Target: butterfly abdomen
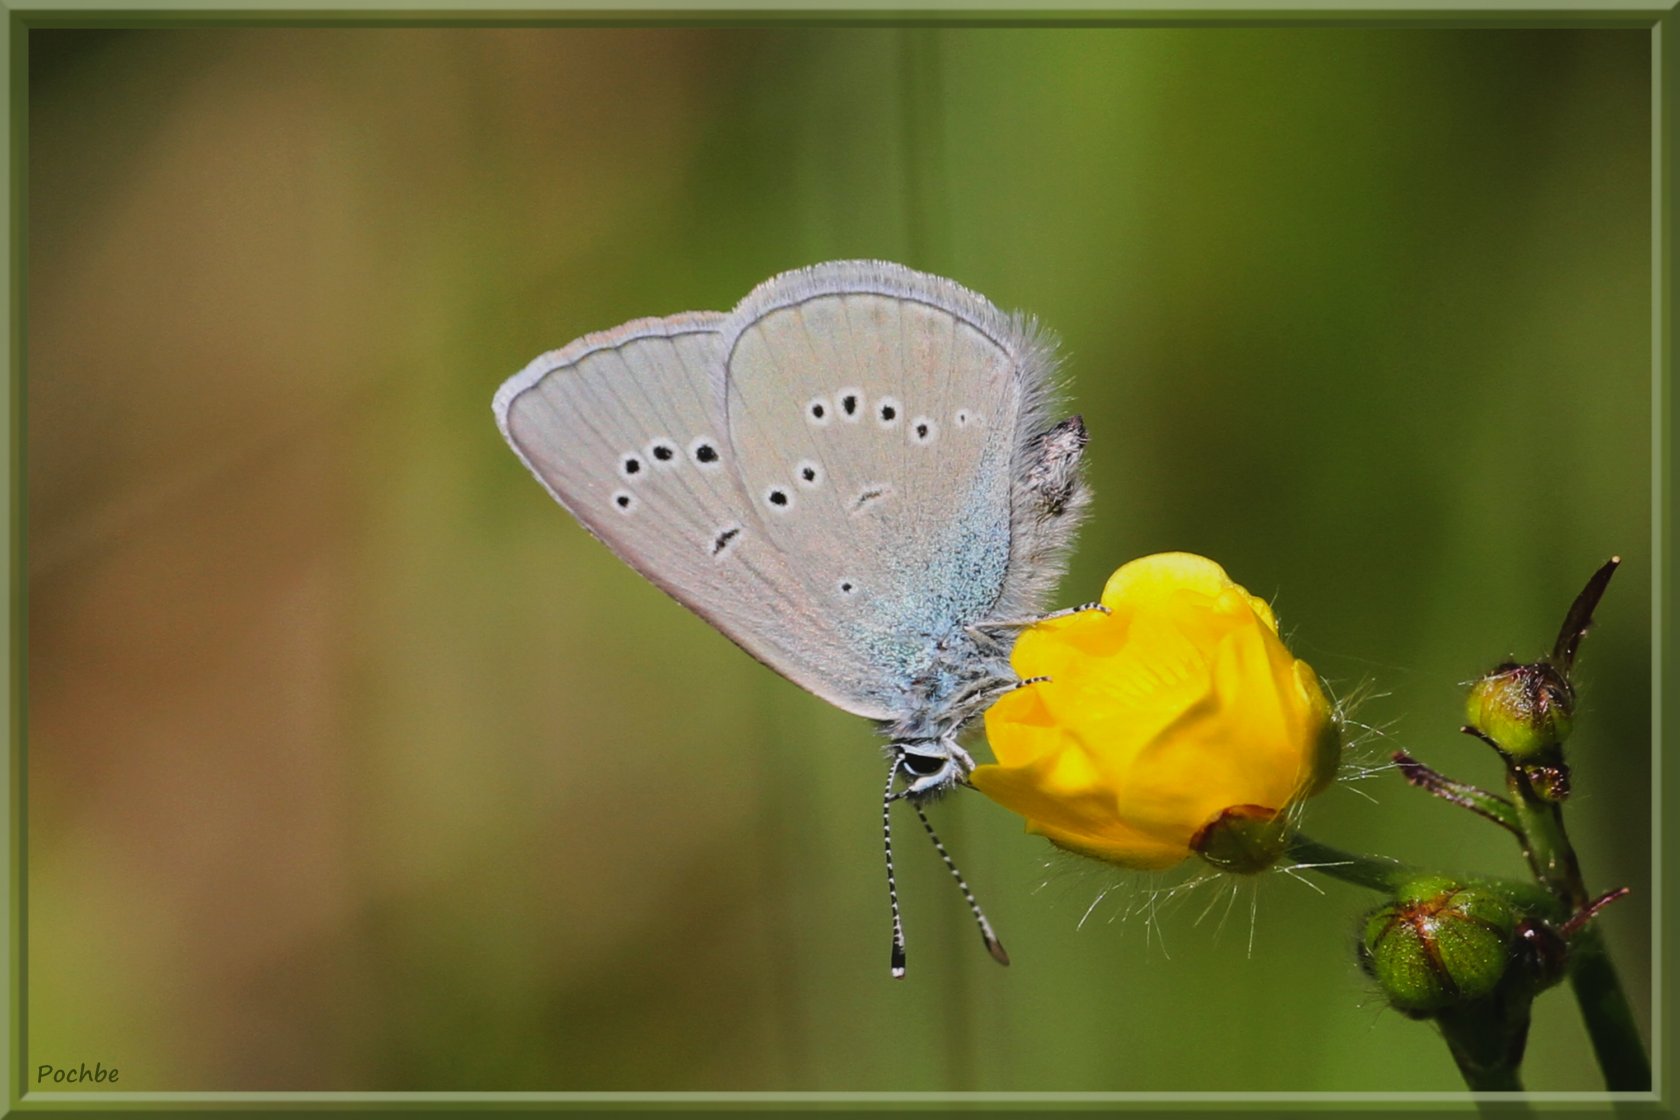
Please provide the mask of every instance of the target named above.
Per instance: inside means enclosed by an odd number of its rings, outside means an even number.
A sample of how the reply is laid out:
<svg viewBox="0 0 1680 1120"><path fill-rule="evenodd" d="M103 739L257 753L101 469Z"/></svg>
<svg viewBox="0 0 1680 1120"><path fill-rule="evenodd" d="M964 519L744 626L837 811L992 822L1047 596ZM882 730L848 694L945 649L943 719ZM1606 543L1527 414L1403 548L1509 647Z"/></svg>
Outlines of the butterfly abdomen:
<svg viewBox="0 0 1680 1120"><path fill-rule="evenodd" d="M1080 466L1088 435L1081 416L1076 415L1057 424L1038 438L1036 455L1027 472L1024 487L1033 512L1039 521L1060 517L1072 511L1083 490Z"/></svg>

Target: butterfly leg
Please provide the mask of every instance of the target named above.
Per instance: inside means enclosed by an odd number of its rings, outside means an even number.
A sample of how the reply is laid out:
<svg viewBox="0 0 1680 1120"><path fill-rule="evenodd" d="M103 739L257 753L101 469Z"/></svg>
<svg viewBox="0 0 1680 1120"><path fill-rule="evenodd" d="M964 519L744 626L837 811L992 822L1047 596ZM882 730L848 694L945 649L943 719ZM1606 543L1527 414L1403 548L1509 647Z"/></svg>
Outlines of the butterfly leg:
<svg viewBox="0 0 1680 1120"><path fill-rule="evenodd" d="M952 702L951 706L954 711L964 713L962 717L964 721L1002 696L1020 689L1052 681L1051 677L1042 675L1020 679L987 680L958 695ZM950 746L965 758L969 758L953 741ZM969 759L969 770L973 767L972 759Z"/></svg>
<svg viewBox="0 0 1680 1120"><path fill-rule="evenodd" d="M970 625L968 631L978 637L993 637L988 631L996 631L1024 629L1037 624L1087 612L1111 613L1111 609L1099 602L1090 602L1029 618L1020 619L987 621Z"/></svg>
<svg viewBox="0 0 1680 1120"><path fill-rule="evenodd" d="M964 777L971 773L977 764L971 755L957 743L954 738L946 738L941 740L942 744L947 748L953 758L957 760Z"/></svg>

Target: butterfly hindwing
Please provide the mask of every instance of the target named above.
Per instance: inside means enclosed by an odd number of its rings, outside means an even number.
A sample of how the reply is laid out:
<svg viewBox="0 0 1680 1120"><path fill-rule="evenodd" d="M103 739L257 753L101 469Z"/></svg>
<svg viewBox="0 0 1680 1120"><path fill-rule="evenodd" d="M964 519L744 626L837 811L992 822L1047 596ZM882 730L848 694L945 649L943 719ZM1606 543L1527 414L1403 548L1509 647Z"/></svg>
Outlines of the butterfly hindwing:
<svg viewBox="0 0 1680 1120"><path fill-rule="evenodd" d="M903 689L934 655L933 642L953 629L987 617L1010 580L1012 483L1023 405L1037 390L1030 382L1036 351L1022 327L977 295L948 281L876 262L836 262L773 278L750 294L723 325L727 425L748 492L811 599L835 612L842 641L866 652L890 686Z"/></svg>

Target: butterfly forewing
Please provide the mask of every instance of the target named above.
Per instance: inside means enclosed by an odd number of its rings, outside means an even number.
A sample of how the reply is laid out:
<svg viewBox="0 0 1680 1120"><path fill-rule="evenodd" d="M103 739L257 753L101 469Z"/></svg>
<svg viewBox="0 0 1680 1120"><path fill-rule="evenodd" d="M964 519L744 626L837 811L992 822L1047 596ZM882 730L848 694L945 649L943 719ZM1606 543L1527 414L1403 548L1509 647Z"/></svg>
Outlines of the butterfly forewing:
<svg viewBox="0 0 1680 1120"><path fill-rule="evenodd" d="M826 625L773 541L767 539L739 478L738 464L724 428L718 374L721 338L716 329L722 315L699 314L637 322L581 340L536 361L502 386L494 407L506 439L553 496L632 567L713 624L756 657L826 700L842 704L863 691L860 676L836 678L801 634ZM859 713L885 719L891 712L870 708Z"/></svg>
<svg viewBox="0 0 1680 1120"><path fill-rule="evenodd" d="M727 428L748 497L810 599L832 616L832 632L821 637L874 667L873 691L890 704L934 655L934 640L984 615L998 598L1009 562L1011 467L1020 401L1018 330L988 302L956 285L890 265L839 262L777 277L752 293L724 325Z"/></svg>

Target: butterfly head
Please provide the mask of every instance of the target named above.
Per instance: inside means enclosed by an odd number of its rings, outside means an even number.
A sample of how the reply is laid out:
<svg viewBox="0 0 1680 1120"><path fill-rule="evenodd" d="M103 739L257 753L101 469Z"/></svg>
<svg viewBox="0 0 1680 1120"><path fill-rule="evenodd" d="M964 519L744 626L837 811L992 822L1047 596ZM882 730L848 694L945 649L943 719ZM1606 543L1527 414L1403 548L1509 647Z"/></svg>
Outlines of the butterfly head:
<svg viewBox="0 0 1680 1120"><path fill-rule="evenodd" d="M899 795L917 802L940 794L957 785L965 784L975 765L973 758L949 736L935 739L892 743L895 773L905 786Z"/></svg>

